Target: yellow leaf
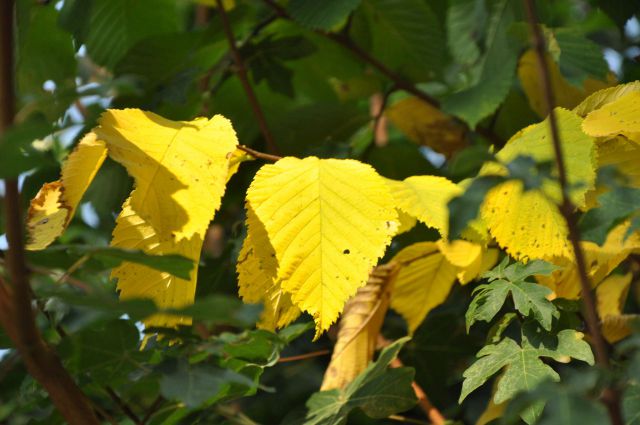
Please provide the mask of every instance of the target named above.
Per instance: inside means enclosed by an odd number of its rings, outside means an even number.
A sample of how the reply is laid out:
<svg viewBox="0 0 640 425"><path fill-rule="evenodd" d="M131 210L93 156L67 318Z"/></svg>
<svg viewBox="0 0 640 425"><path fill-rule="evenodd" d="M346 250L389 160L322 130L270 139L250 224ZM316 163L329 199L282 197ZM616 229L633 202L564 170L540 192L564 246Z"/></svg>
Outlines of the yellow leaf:
<svg viewBox="0 0 640 425"><path fill-rule="evenodd" d="M357 294L346 303L340 323L337 340L332 355L331 361L325 373L321 389L323 391L338 388L343 388L357 376L366 369L374 354L378 336L386 313L389 306L389 299L394 279L398 271L397 264L389 264L376 267L370 275L366 285L358 289Z"/></svg>
<svg viewBox="0 0 640 425"><path fill-rule="evenodd" d="M176 240L190 239L197 234L203 236L221 201L225 188L230 161L237 144L237 139L230 122L219 114L210 119L198 118L189 122L171 121L152 113L134 109L106 111L99 121L100 126L95 130L99 137L107 143L110 157L124 166L135 181L135 188L131 196L130 204L133 211L152 226L162 239L169 238Z"/></svg>
<svg viewBox="0 0 640 425"><path fill-rule="evenodd" d="M631 134L635 137L635 133L640 133L640 92L636 91L627 94L607 104L596 110L589 113L584 120L582 127L585 133L595 137L614 136L620 134L624 135Z"/></svg>
<svg viewBox="0 0 640 425"><path fill-rule="evenodd" d="M582 117L586 117L590 112L594 111L631 93L636 92L640 92L640 81L636 81L631 83L618 85L616 86L600 90L592 94L578 105L573 111Z"/></svg>
<svg viewBox="0 0 640 425"><path fill-rule="evenodd" d="M606 82L589 78L585 80L581 89L570 83L563 77L557 64L548 54L547 56L547 65L549 70L553 92L555 96L555 102L556 106L570 109L573 108L589 95L597 91L611 86L616 83L614 74L609 74ZM518 76L523 89L526 94L532 109L541 117L546 117L546 109L544 97L544 90L541 84L536 54L534 50L530 49L521 56L518 66Z"/></svg>
<svg viewBox="0 0 640 425"><path fill-rule="evenodd" d="M565 222L556 205L561 201L560 189L557 182L546 180L540 189L524 192L520 181L510 181L497 186L489 192L481 208L482 216L491 234L501 246L505 248L510 255L519 260L534 259L552 259L558 257L571 258L571 251L567 238L567 230ZM569 185L573 188L570 192L570 196L575 205L582 208L586 204L585 193L594 187L595 179L595 165L594 139L583 134L580 127L582 121L575 113L560 108L556 110ZM555 157L547 119L541 123L527 127L516 134L496 156L503 163L507 163L520 155L529 155L539 162L554 161ZM480 174L488 174L500 169L494 164L490 164L482 169Z"/></svg>
<svg viewBox="0 0 640 425"><path fill-rule="evenodd" d="M611 275L604 279L596 288L597 306L597 310L599 317L603 319L609 316L617 316L622 314L623 309L629 290L632 278L632 274L628 273L625 275Z"/></svg>
<svg viewBox="0 0 640 425"><path fill-rule="evenodd" d="M391 300L391 307L402 315L407 322L410 332L413 333L431 310L445 301L455 281L458 270L455 266L451 264L439 250L436 242L421 242L409 246L398 253L392 260L401 267L396 278Z"/></svg>
<svg viewBox="0 0 640 425"><path fill-rule="evenodd" d="M625 338L631 334L632 330L632 323L637 327L640 322L640 315L634 314L624 314L615 316L610 315L603 318L601 324L603 336L611 345Z"/></svg>
<svg viewBox="0 0 640 425"><path fill-rule="evenodd" d="M636 233L625 239L626 232L629 227L629 222L625 222L612 229L608 235L602 247L592 242L586 241L581 242L587 266L587 271L593 286L597 285L623 261L632 251L640 246L640 238ZM579 298L581 291L580 279L576 268L575 261L572 256L572 260L564 259L555 262L563 269L554 271L550 276L537 276L537 281L555 291L555 296L568 299L575 299Z"/></svg>
<svg viewBox="0 0 640 425"><path fill-rule="evenodd" d="M125 166L136 185L117 220L113 234L112 247L139 249L151 254L178 254L197 262L207 228L220 204L227 180L235 170L229 162L238 142L230 122L221 116L216 116L211 119L199 118L190 122L174 122L151 113L133 109L123 110L110 110L104 113L95 131L106 143L111 157ZM177 308L193 303L198 271L193 270L189 281L136 264L126 262L112 271L112 277L116 278L121 298L152 298L160 308ZM144 321L147 326L173 327L179 324L189 324L191 319L177 316L157 315Z"/></svg>
<svg viewBox="0 0 640 425"><path fill-rule="evenodd" d="M190 280L181 279L168 273L159 271L136 263L125 262L112 270L111 277L117 280L117 286L122 300L141 298L151 298L160 308L179 308L193 303L195 293L197 277L197 267L192 271ZM169 238L161 238L150 223L142 218L131 208L130 198L125 201L122 210L116 221L116 226L113 233L112 246L125 249L138 249L150 254L156 255L179 254L197 263L203 241L202 235L196 234L190 239L173 240ZM174 327L178 325L187 325L191 323L191 319L174 315L158 314L144 320L145 325L157 327Z"/></svg>
<svg viewBox="0 0 640 425"><path fill-rule="evenodd" d="M398 216L398 223L399 223L396 235L402 234L407 232L414 228L417 223L417 219L410 215L399 209L395 209Z"/></svg>
<svg viewBox="0 0 640 425"><path fill-rule="evenodd" d="M45 184L31 202L28 214L27 222L29 241L26 248L30 250L40 250L45 248L61 235L70 222L81 199L106 157L107 152L104 142L97 139L95 133L89 132L79 143L69 156L63 165L60 180L55 182Z"/></svg>
<svg viewBox="0 0 640 425"><path fill-rule="evenodd" d="M449 243L443 239L437 242L438 247L449 263L455 266L460 270L456 275L461 284L465 284L476 278L482 271L484 251L487 251L480 245L475 243L462 240L456 240Z"/></svg>
<svg viewBox="0 0 640 425"><path fill-rule="evenodd" d="M443 238L447 238L449 216L447 204L450 199L462 193L462 188L445 178L436 176L413 176L401 181L385 179L398 208L402 211L416 218L428 226L436 228Z"/></svg>
<svg viewBox="0 0 640 425"><path fill-rule="evenodd" d="M316 338L336 320L348 298L366 283L369 272L383 254L398 225L392 198L383 179L369 166L353 160L320 159L313 157L302 159L286 157L273 164L263 166L256 175L247 193L247 209L257 220L248 222L250 234L256 225L263 226L274 251L277 262L277 277L283 290L291 294L293 303L313 316L316 323Z"/></svg>
<svg viewBox="0 0 640 425"><path fill-rule="evenodd" d="M273 331L288 325L300 315L300 310L292 303L290 295L282 290L280 282L276 280L277 274L277 263L274 252L267 239L263 229L257 224L250 226L251 230L246 236L238 257L237 266L239 289L239 294L245 303L264 303L264 308L258 327ZM256 220L255 217L248 217L248 221ZM254 238L260 243L254 243Z"/></svg>
<svg viewBox="0 0 640 425"><path fill-rule="evenodd" d="M439 109L415 97L409 97L395 103L386 109L385 114L396 127L401 131L412 141L420 145L427 146L440 153L449 156L467 146L465 135L465 128L458 123L453 117L444 113Z"/></svg>

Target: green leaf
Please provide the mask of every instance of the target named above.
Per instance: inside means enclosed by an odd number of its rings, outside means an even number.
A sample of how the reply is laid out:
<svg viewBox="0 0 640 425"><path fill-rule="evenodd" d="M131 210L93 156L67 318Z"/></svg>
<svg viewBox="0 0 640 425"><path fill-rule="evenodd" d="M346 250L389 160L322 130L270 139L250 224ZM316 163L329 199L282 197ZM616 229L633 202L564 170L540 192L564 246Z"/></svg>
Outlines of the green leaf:
<svg viewBox="0 0 640 425"><path fill-rule="evenodd" d="M179 255L151 255L139 250L132 250L109 247L98 247L73 245L74 246L63 246L55 248L63 248L96 259L106 268L113 268L118 266L125 261L144 265L157 270L169 273L182 279L190 279L190 274L194 267L194 263L190 260Z"/></svg>
<svg viewBox="0 0 640 425"><path fill-rule="evenodd" d="M253 380L246 376L228 369L224 369L206 364L189 364L184 358L166 365L161 368L163 374L160 384L161 394L168 399L181 401L189 407L196 408L206 403L208 405L225 396L233 384L239 384L246 387L248 393L255 389L256 385Z"/></svg>
<svg viewBox="0 0 640 425"><path fill-rule="evenodd" d="M623 399L622 404L625 421L625 425L636 425L640 424L640 386L637 382L635 385L631 385L625 390Z"/></svg>
<svg viewBox="0 0 640 425"><path fill-rule="evenodd" d="M383 350L376 362L373 363L343 390L336 390L324 391L313 394L307 403L308 410L306 425L338 425L346 423L349 412L356 408L360 408L368 416L375 419L383 419L395 413L409 409L415 405L417 401L415 394L411 386L413 379L414 371L410 368L389 368L390 362L397 357L399 351L410 338L404 338L394 342Z"/></svg>
<svg viewBox="0 0 640 425"><path fill-rule="evenodd" d="M443 103L443 110L462 119L473 129L484 118L493 113L506 97L511 87L515 72L517 60L517 50L508 36L507 31L513 19L509 0L497 0L494 5L490 21L486 44L486 53L481 66L480 78L474 86L453 94L446 98Z"/></svg>
<svg viewBox="0 0 640 425"><path fill-rule="evenodd" d="M560 54L558 64L563 75L570 82L578 87L582 87L584 80L590 77L594 77L600 80L605 80L609 69L602 52L602 47L587 38L582 34L576 30L563 28L554 32L555 38L560 48Z"/></svg>
<svg viewBox="0 0 640 425"><path fill-rule="evenodd" d="M484 2L476 0L449 0L449 6L446 19L447 29L447 37L449 49L453 57L459 64L466 65L471 65L477 62L481 54L478 42L479 36L482 32L483 25L486 19L486 12Z"/></svg>
<svg viewBox="0 0 640 425"><path fill-rule="evenodd" d="M82 39L92 60L101 65L113 68L129 49L146 37L157 34L174 32L178 30L178 14L176 2L172 0L138 0L134 1L122 0L93 0L88 25L84 22L77 22L74 27L80 35L86 31L86 36Z"/></svg>
<svg viewBox="0 0 640 425"><path fill-rule="evenodd" d="M581 234L583 239L592 241L602 245L605 240L609 230L615 225L640 209L640 189L625 187L617 187L597 197L600 207L590 210L584 214L579 223Z"/></svg>
<svg viewBox="0 0 640 425"><path fill-rule="evenodd" d="M313 0L292 0L288 5L288 10L291 17L303 26L314 29L331 30L346 20L350 13L354 11L362 0L327 0L320 2Z"/></svg>
<svg viewBox="0 0 640 425"><path fill-rule="evenodd" d="M20 174L35 167L44 165L46 161L44 157L43 152L39 151L34 147L33 142L46 136L51 133L52 127L50 123L41 114L30 116L27 120L12 127L1 136L0 141L0 177L5 178L15 178Z"/></svg>
<svg viewBox="0 0 640 425"><path fill-rule="evenodd" d="M517 393L523 391L530 391L547 378L557 382L560 376L548 365L543 362L539 357L550 357L557 360L572 357L593 364L593 357L589 345L582 339L583 334L573 330L567 329L560 331L557 336L550 334L544 334L544 338L534 335L530 340L527 334L530 330L524 329L522 345L518 345L513 339L505 338L497 344L488 345L482 348L477 354L478 360L463 373L464 379L459 402L463 401L470 393L481 386L492 376L504 368L505 372L500 379L494 398L494 403L501 403L512 398Z"/></svg>
<svg viewBox="0 0 640 425"><path fill-rule="evenodd" d="M430 3L419 0L364 0L360 9L366 17L371 33L371 52L376 59L397 71L413 79L422 81L431 79L439 73L444 64L446 41L439 19L432 9Z"/></svg>
<svg viewBox="0 0 640 425"><path fill-rule="evenodd" d="M106 383L125 378L127 374L140 367L141 363L147 360L150 354L139 350L140 334L133 322L124 320L111 320L82 330L64 339L59 351L63 358L67 359L68 367L77 373L86 373L99 382Z"/></svg>
<svg viewBox="0 0 640 425"><path fill-rule="evenodd" d="M62 86L65 82L73 81L76 69L75 52L71 35L62 30L58 26L58 12L55 8L55 2L48 2L44 3L25 1L19 1L17 5L17 42L17 84L21 96L32 95L44 93L43 82L50 80L58 86Z"/></svg>
<svg viewBox="0 0 640 425"><path fill-rule="evenodd" d="M525 281L528 277L534 274L548 274L558 268L543 261L534 261L525 265L518 263L505 267L507 259L493 270L483 275L489 279L490 283L478 286L474 291L474 297L466 314L467 330L477 321L491 321L500 310L504 304L509 293L513 300L515 308L524 316L532 316L547 330L551 329L552 319L557 310L554 304L546 298L552 291L548 288L539 284Z"/></svg>
<svg viewBox="0 0 640 425"><path fill-rule="evenodd" d="M623 28L629 19L640 10L640 0L598 0L597 3L598 7L611 17L619 27Z"/></svg>

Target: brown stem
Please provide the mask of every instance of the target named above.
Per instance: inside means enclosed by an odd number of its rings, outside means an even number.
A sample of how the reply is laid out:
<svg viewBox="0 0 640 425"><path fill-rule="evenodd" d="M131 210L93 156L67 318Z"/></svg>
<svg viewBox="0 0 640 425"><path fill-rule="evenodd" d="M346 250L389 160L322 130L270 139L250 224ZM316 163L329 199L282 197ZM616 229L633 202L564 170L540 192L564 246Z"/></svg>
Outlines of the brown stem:
<svg viewBox="0 0 640 425"><path fill-rule="evenodd" d="M427 395L417 382L413 381L412 383L412 387L417 398L419 405L433 425L444 425L447 421L440 411L431 403ZM382 335L378 335L378 346L383 347L389 345L389 341L385 339ZM394 368L399 368L405 366L400 359L396 358L389 365Z"/></svg>
<svg viewBox="0 0 640 425"><path fill-rule="evenodd" d="M237 73L250 104L266 143L268 151L274 155L280 152L269 129L263 112L253 89L249 81L245 65L236 44L235 37L223 4L222 0L216 0L217 8L230 49L232 55L237 69Z"/></svg>
<svg viewBox="0 0 640 425"><path fill-rule="evenodd" d="M143 423L132 410L129 405L124 402L118 395L113 388L109 386L105 386L104 388L107 393L114 403L119 407L121 411L137 425L142 425Z"/></svg>
<svg viewBox="0 0 640 425"><path fill-rule="evenodd" d="M303 360L313 358L326 355L331 353L331 351L326 349L325 350L321 350L304 354L286 357L281 357L278 361L278 363L282 363Z"/></svg>
<svg viewBox="0 0 640 425"><path fill-rule="evenodd" d="M583 302L583 313L591 338L594 347L597 364L604 368L610 368L610 363L607 347L600 328L595 302L583 252L580 243L580 235L574 213L575 208L569 196L567 175L556 116L553 109L555 105L554 95L546 57L544 37L540 29L533 0L523 0L532 35L534 47L538 60L539 73L544 91L545 106L549 115L549 121L558 172L558 178L562 194L562 204L558 207L566 222L568 230L568 236L572 246L576 260L576 264L581 286L581 295ZM620 395L616 389L611 387L604 390L602 400L607 407L612 425L622 425L623 421L620 406Z"/></svg>
<svg viewBox="0 0 640 425"><path fill-rule="evenodd" d="M143 418L141 424L144 425L147 423L158 410L161 407L165 400L162 396L158 396L151 405L147 411L147 412Z"/></svg>
<svg viewBox="0 0 640 425"><path fill-rule="evenodd" d="M7 179L5 183L5 224L8 246L6 261L10 279L10 285L0 280L0 322L18 350L29 372L48 392L54 404L68 423L90 425L99 423L87 398L77 386L54 352L43 339L36 325L32 307L31 290L24 255L24 251L18 182L14 179ZM4 134L13 123L15 113L14 70L13 45L14 1L5 0L0 3L0 137Z"/></svg>
<svg viewBox="0 0 640 425"><path fill-rule="evenodd" d="M279 160L283 158L280 156L263 153L255 150L244 145L238 145L237 148L243 151L256 158L274 162Z"/></svg>
<svg viewBox="0 0 640 425"><path fill-rule="evenodd" d="M396 88L407 92L427 103L437 108L441 107L440 102L423 91L393 71L388 67L356 44L347 36L342 33L335 33L318 30L313 31L331 40L345 48L361 60L374 68L383 75L393 82ZM490 129L478 128L474 131L498 146L504 146L504 141ZM262 0L280 17L288 20L292 20L287 11L273 0Z"/></svg>

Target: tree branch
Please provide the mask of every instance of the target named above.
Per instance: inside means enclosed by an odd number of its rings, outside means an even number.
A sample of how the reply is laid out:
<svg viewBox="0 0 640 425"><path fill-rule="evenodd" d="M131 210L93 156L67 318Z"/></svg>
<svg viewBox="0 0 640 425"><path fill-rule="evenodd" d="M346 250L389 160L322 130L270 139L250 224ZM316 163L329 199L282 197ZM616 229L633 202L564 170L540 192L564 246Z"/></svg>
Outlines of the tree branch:
<svg viewBox="0 0 640 425"><path fill-rule="evenodd" d="M433 425L444 425L447 421L440 411L432 404L424 391L417 382L413 381L412 383L412 387L418 400L418 403ZM389 345L389 341L380 334L378 337L378 346L383 347ZM404 366L401 360L396 358L389 364L393 368L399 368Z"/></svg>
<svg viewBox="0 0 640 425"><path fill-rule="evenodd" d="M600 328L591 284L587 271L585 257L580 244L580 236L574 212L576 208L571 201L568 191L569 186L556 116L554 111L555 101L549 70L547 65L544 38L539 27L533 0L523 0L531 31L534 46L538 61L540 77L544 91L545 106L549 115L549 121L560 185L562 194L562 204L558 207L566 222L568 230L568 236L572 246L576 260L576 264L581 286L581 294L583 302L583 312L595 351L597 364L606 369L610 367L608 351ZM620 406L620 396L616 389L609 387L603 393L602 401L607 407L612 425L622 425L623 421Z"/></svg>
<svg viewBox="0 0 640 425"><path fill-rule="evenodd" d="M43 386L62 415L70 424L86 425L99 424L87 397L81 392L52 349L46 344L37 328L32 308L31 290L24 255L24 251L18 182L14 179L9 179L5 182L5 226L9 249L6 258L7 267L11 281L10 285L0 280L0 322L18 350L30 374ZM13 50L14 46L13 33L14 2L10 0L0 1L0 137L12 125L15 113L14 70Z"/></svg>
<svg viewBox="0 0 640 425"><path fill-rule="evenodd" d="M280 156L263 153L255 150L244 145L238 145L237 148L243 151L256 158L274 162L279 160L283 158Z"/></svg>
<svg viewBox="0 0 640 425"><path fill-rule="evenodd" d="M436 108L441 109L441 105L439 101L418 88L412 83L396 73L384 64L353 42L349 37L342 33L336 33L328 32L316 29L314 32L344 47L360 59L374 68L383 75L393 82L396 88L407 92ZM499 147L504 145L504 141L490 129L478 127L473 131L486 138ZM278 4L273 0L263 0L278 16L284 19L292 21L293 20L284 8ZM465 123L461 123L467 127Z"/></svg>
<svg viewBox="0 0 640 425"><path fill-rule="evenodd" d="M250 84L245 66L239 51L236 45L236 41L228 17L224 8L222 0L216 0L217 8L230 49L232 55L237 69L237 73L257 121L267 146L267 150L271 153L276 154L280 152L268 127L265 117L254 91Z"/></svg>

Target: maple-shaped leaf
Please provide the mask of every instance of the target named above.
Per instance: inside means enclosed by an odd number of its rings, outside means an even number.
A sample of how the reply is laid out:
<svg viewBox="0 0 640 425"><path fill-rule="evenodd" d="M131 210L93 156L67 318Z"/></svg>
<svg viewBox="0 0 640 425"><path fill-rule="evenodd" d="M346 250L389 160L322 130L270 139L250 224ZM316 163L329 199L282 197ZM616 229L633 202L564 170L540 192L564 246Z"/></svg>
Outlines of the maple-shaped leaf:
<svg viewBox="0 0 640 425"><path fill-rule="evenodd" d="M509 295L511 295L516 309L525 316L533 316L545 329L550 330L553 316L557 308L546 298L552 291L548 288L539 284L525 280L533 275L547 275L554 271L557 267L542 261L534 261L525 265L518 263L508 265L508 257L493 270L483 275L489 279L489 283L478 286L474 291L474 297L466 313L467 330L477 321L491 321L500 310Z"/></svg>
<svg viewBox="0 0 640 425"><path fill-rule="evenodd" d="M359 375L342 390L334 389L313 394L307 402L308 412L305 425L340 425L345 424L349 413L358 407L368 416L375 419L383 419L395 413L407 410L414 406L417 400L411 384L413 380L414 369L405 367L392 369L388 366L397 356L400 350L410 338L404 338L394 342L384 349L376 361L368 366L366 370Z"/></svg>
<svg viewBox="0 0 640 425"><path fill-rule="evenodd" d="M447 204L450 199L462 193L462 189L454 183L443 177L435 176L413 176L401 181L386 179L389 188L399 210L416 218L428 226L436 228L445 239L448 234L449 215Z"/></svg>
<svg viewBox="0 0 640 425"><path fill-rule="evenodd" d="M45 184L31 202L28 214L27 223L29 238L26 248L30 250L40 250L45 248L64 232L72 218L79 204L82 197L105 159L107 154L105 143L97 138L95 133L90 132L82 139L63 164L60 180Z"/></svg>
<svg viewBox="0 0 640 425"><path fill-rule="evenodd" d="M525 191L521 181L514 180L503 183L490 190L482 206L482 217L494 239L512 256L517 259L554 259L558 257L571 258L571 249L568 241L566 224L557 207L561 200L560 186L555 180L545 179L541 187L537 189ZM594 187L596 173L595 148L594 139L584 134L581 129L581 119L574 113L557 107L555 113L558 121L560 137L565 160L571 199L576 206L581 207L585 205L585 193ZM540 123L527 127L512 137L503 149L495 155L502 164L507 164L518 156L527 155L539 163L553 161L555 157L548 119ZM503 167L495 163L489 163L481 171L481 175L506 173Z"/></svg>
<svg viewBox="0 0 640 425"><path fill-rule="evenodd" d="M336 388L343 388L365 370L373 358L378 336L388 308L393 284L399 268L396 263L376 267L371 273L366 285L358 289L357 294L347 302L340 320L337 340L332 355L330 363L325 372L321 390L328 390Z"/></svg>
<svg viewBox="0 0 640 425"><path fill-rule="evenodd" d="M590 346L583 340L584 334L567 328L555 335L537 331L535 327L524 326L521 345L510 338L505 338L498 343L485 346L477 354L478 360L463 373L464 379L459 402L463 401L470 393L485 383L489 378L503 369L506 369L499 382L493 400L497 404L510 399L520 391L531 391L539 383L548 379L555 381L559 381L559 375L548 365L542 361L540 357L547 357L564 362L569 358L580 360L592 365L594 361Z"/></svg>
<svg viewBox="0 0 640 425"><path fill-rule="evenodd" d="M289 293L294 304L314 317L317 337L337 319L347 299L366 283L370 271L383 254L398 226L393 200L384 180L369 166L354 160L320 159L313 157L301 159L286 157L273 164L265 165L259 170L247 192L246 207L249 212L248 231L252 238L263 232L266 238L254 239L254 247L261 252L273 251L277 272L275 276L283 291Z"/></svg>

